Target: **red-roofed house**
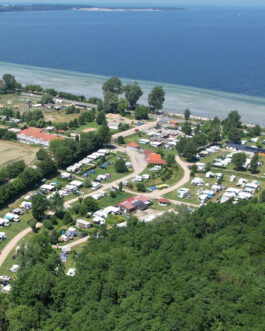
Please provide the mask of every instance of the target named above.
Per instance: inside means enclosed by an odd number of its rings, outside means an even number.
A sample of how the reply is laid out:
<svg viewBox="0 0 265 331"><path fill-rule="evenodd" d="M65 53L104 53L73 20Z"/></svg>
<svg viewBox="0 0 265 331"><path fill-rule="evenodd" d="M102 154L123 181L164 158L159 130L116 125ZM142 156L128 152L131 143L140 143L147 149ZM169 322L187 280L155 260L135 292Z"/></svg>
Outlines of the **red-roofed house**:
<svg viewBox="0 0 265 331"><path fill-rule="evenodd" d="M149 154L148 159L148 164L153 165L166 165L166 161L164 160L162 160L162 158L160 154L158 154L152 153L154 154Z"/></svg>
<svg viewBox="0 0 265 331"><path fill-rule="evenodd" d="M170 120L169 123L169 127L174 128L176 128L178 125L178 121L174 120Z"/></svg>
<svg viewBox="0 0 265 331"><path fill-rule="evenodd" d="M132 212L138 210L144 210L148 208L151 204L152 203L148 198L141 195L137 195L132 197L117 204L115 205L120 208L120 210L127 212Z"/></svg>
<svg viewBox="0 0 265 331"><path fill-rule="evenodd" d="M127 146L128 149L139 150L140 148L139 144L138 144L134 142L130 142Z"/></svg>
<svg viewBox="0 0 265 331"><path fill-rule="evenodd" d="M42 129L37 128L33 127L29 127L29 128L23 130L17 134L17 139L21 142L29 144L35 144L40 145L45 147L49 147L50 140L51 141L57 139L64 139L62 138L52 134L48 134L42 131Z"/></svg>
<svg viewBox="0 0 265 331"><path fill-rule="evenodd" d="M166 206L170 204L170 201L168 199L162 198L157 200L159 201L158 202L160 206Z"/></svg>

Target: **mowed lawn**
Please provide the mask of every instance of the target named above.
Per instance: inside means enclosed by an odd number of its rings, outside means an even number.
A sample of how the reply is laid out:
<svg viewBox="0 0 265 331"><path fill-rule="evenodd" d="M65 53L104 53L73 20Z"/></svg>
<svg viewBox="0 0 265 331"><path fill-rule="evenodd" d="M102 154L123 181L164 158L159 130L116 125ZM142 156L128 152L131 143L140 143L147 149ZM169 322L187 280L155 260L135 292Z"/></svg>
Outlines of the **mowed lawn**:
<svg viewBox="0 0 265 331"><path fill-rule="evenodd" d="M13 142L0 140L0 168L5 166L9 164L9 163L13 161L24 160L27 165L31 164L35 161L36 157L36 153L39 149L40 148L29 145Z"/></svg>

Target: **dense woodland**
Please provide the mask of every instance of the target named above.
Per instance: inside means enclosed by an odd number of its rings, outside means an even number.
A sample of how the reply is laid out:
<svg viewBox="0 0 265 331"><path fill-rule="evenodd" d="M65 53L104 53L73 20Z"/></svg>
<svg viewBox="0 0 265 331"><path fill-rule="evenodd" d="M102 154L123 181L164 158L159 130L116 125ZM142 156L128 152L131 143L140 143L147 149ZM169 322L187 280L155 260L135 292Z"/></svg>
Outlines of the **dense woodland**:
<svg viewBox="0 0 265 331"><path fill-rule="evenodd" d="M265 211L264 204L254 200L249 202L243 201L235 205L228 203L220 205L210 203L191 214L183 210L179 215L166 214L150 224L139 223L135 218L130 219L126 228L115 228L109 231L104 230L88 242L87 246L77 258L77 274L73 277L68 277L55 252L51 249L46 236L42 234L36 235L21 251L19 258L22 267L17 280L12 283L12 291L10 295L0 297L1 311L0 330L138 330L265 330L264 294L264 257Z"/></svg>

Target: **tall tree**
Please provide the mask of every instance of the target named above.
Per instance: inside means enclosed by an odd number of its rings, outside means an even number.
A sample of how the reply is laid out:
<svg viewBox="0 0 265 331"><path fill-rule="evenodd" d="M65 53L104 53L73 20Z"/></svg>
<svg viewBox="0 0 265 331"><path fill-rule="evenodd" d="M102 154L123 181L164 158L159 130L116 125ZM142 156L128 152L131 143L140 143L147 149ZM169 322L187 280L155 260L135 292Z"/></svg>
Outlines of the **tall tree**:
<svg viewBox="0 0 265 331"><path fill-rule="evenodd" d="M134 112L135 118L136 120L147 119L148 119L148 111L147 107L143 106L144 105L139 105L135 110L135 114Z"/></svg>
<svg viewBox="0 0 265 331"><path fill-rule="evenodd" d="M121 98L120 97L118 106L118 110L120 114L120 115L124 116L129 107L129 105L126 99L125 98Z"/></svg>
<svg viewBox="0 0 265 331"><path fill-rule="evenodd" d="M189 121L185 121L182 127L182 131L187 135L191 135L192 131L190 122Z"/></svg>
<svg viewBox="0 0 265 331"><path fill-rule="evenodd" d="M47 209L48 209L48 202L45 196L41 194L37 194L33 196L32 201L32 212L33 216L37 221L41 221L43 218Z"/></svg>
<svg viewBox="0 0 265 331"><path fill-rule="evenodd" d="M154 110L158 110L163 108L163 104L165 100L165 92L162 87L163 86L157 86L155 87L154 87L148 96L148 101L150 108Z"/></svg>
<svg viewBox="0 0 265 331"><path fill-rule="evenodd" d="M143 94L142 90L141 89L137 83L133 83L135 84L129 84L124 87L125 97L129 104L131 108L131 109L135 109L136 106L138 101Z"/></svg>
<svg viewBox="0 0 265 331"><path fill-rule="evenodd" d="M44 94L41 99L40 101L42 105L50 103L53 103L53 96L49 94Z"/></svg>
<svg viewBox="0 0 265 331"><path fill-rule="evenodd" d="M107 90L104 94L104 109L106 113L118 113L118 108L119 104L118 95L112 92L108 91Z"/></svg>
<svg viewBox="0 0 265 331"><path fill-rule="evenodd" d="M245 153L237 153L235 154L234 154L232 158L232 162L237 170L238 170L242 169L244 164L245 164L247 157Z"/></svg>
<svg viewBox="0 0 265 331"><path fill-rule="evenodd" d="M64 202L63 197L62 199L57 191L52 198L51 198L49 202L50 204L51 209L57 214L55 215L59 215L63 210L64 206Z"/></svg>
<svg viewBox="0 0 265 331"><path fill-rule="evenodd" d="M54 175L57 171L57 166L55 162L52 159L48 153L47 154L46 158L41 161L37 163L37 165L40 170L43 177L48 176Z"/></svg>
<svg viewBox="0 0 265 331"><path fill-rule="evenodd" d="M105 145L109 143L110 143L111 139L111 133L109 128L108 125L102 125L98 131L97 133L97 137L100 142L101 140L101 144Z"/></svg>
<svg viewBox="0 0 265 331"><path fill-rule="evenodd" d="M184 114L185 119L187 120L191 119L190 118L191 113L189 109L185 109Z"/></svg>
<svg viewBox="0 0 265 331"><path fill-rule="evenodd" d="M122 93L122 84L119 78L115 77L112 77L106 81L103 85L102 87L104 95L108 92L118 95Z"/></svg>
<svg viewBox="0 0 265 331"><path fill-rule="evenodd" d="M184 147L183 154L185 158L189 161L195 160L194 159L196 155L197 149L196 150L196 145L193 140L194 139L188 139Z"/></svg>
<svg viewBox="0 0 265 331"><path fill-rule="evenodd" d="M96 121L98 125L102 125L107 123L106 118L104 111L100 111L97 116L96 119Z"/></svg>
<svg viewBox="0 0 265 331"><path fill-rule="evenodd" d="M14 92L16 88L20 86L20 84L16 81L15 77L10 74L4 74L2 78L4 86L5 93Z"/></svg>
<svg viewBox="0 0 265 331"><path fill-rule="evenodd" d="M256 152L251 160L250 165L250 169L251 173L256 173L258 166L258 164L259 158L257 153Z"/></svg>
<svg viewBox="0 0 265 331"><path fill-rule="evenodd" d="M237 143L240 142L242 134L242 131L238 128L234 127L230 129L228 133L228 137L229 141L233 143Z"/></svg>
<svg viewBox="0 0 265 331"><path fill-rule="evenodd" d="M228 115L228 116L223 122L223 129L225 133L228 133L231 129L236 128L240 128L241 126L241 122L240 120L241 118L238 112L235 110L236 111L231 111Z"/></svg>
<svg viewBox="0 0 265 331"><path fill-rule="evenodd" d="M125 160L121 158L122 159L117 159L115 163L115 170L119 173L124 173L128 171Z"/></svg>

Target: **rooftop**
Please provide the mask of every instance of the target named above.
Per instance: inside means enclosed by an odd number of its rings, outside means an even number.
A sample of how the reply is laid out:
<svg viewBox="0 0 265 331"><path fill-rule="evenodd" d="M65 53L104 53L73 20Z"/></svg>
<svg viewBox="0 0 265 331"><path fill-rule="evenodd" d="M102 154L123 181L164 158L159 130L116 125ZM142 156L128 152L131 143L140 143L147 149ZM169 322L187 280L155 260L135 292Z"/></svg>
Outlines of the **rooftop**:
<svg viewBox="0 0 265 331"><path fill-rule="evenodd" d="M52 134L47 134L49 133L42 132L42 129L34 127L30 127L28 128L23 130L19 133L16 135L22 135L35 138L38 139L40 139L44 141L51 141L57 139L62 139L62 138Z"/></svg>
<svg viewBox="0 0 265 331"><path fill-rule="evenodd" d="M139 144L138 144L134 142L130 142L127 146L127 147L136 148L140 148Z"/></svg>
<svg viewBox="0 0 265 331"><path fill-rule="evenodd" d="M162 160L162 158L160 154L150 154L148 160L148 164L158 164L165 165L166 163L166 161L164 160Z"/></svg>

